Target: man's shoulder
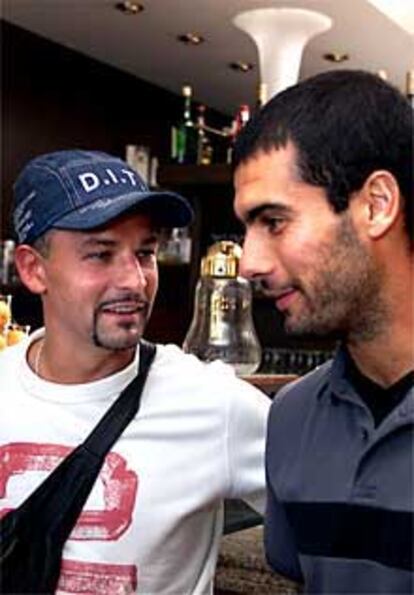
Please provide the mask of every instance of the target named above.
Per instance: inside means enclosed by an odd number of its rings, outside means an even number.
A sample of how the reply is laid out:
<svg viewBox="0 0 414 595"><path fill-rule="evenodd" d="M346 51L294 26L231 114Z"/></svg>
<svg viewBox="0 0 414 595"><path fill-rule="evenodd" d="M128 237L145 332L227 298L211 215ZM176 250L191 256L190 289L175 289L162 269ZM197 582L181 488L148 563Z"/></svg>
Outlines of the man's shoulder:
<svg viewBox="0 0 414 595"><path fill-rule="evenodd" d="M306 374L282 387L277 394L274 400L274 408L292 409L296 410L304 408L308 409L311 402L315 401L328 386L331 376L331 372L333 360L329 360Z"/></svg>
<svg viewBox="0 0 414 595"><path fill-rule="evenodd" d="M18 364L24 356L25 351L27 346L25 341L23 342L6 348L0 351L0 369L2 372L0 378L4 373L7 377L7 372L10 372L14 366Z"/></svg>
<svg viewBox="0 0 414 595"><path fill-rule="evenodd" d="M174 344L157 344L157 357L156 362L158 370L179 373L188 373L187 380L192 380L197 383L203 379L208 378L212 381L235 381L236 377L234 369L229 365L218 360L207 362L201 360L192 354L184 352L183 349Z"/></svg>
<svg viewBox="0 0 414 595"><path fill-rule="evenodd" d="M233 368L219 361L209 362L202 361L197 357L192 354L184 352L182 348L174 344L157 344L157 365L160 369L185 370L195 373L209 375L214 369L214 373L223 376L234 376Z"/></svg>
<svg viewBox="0 0 414 595"><path fill-rule="evenodd" d="M207 362L202 361L195 356L184 352L180 347L172 344L163 345L159 344L157 348L157 358L154 373L160 382L169 379L171 388L175 387L194 391L194 395L206 394L223 402L230 400L255 399L267 404L268 398L261 391L245 381L237 377L233 367L218 360Z"/></svg>

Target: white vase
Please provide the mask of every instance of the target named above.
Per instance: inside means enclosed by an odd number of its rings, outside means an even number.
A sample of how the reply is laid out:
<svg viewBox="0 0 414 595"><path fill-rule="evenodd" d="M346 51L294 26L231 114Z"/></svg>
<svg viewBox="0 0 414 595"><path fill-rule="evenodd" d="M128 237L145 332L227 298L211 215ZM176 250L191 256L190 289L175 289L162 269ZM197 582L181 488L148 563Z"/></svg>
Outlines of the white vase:
<svg viewBox="0 0 414 595"><path fill-rule="evenodd" d="M323 14L305 9L293 8L265 8L246 11L235 16L233 23L239 28L251 36L255 42L258 50L261 82L267 85L268 100L275 94L296 83L298 79L303 50L307 42L313 37L329 29L332 24L331 18Z"/></svg>

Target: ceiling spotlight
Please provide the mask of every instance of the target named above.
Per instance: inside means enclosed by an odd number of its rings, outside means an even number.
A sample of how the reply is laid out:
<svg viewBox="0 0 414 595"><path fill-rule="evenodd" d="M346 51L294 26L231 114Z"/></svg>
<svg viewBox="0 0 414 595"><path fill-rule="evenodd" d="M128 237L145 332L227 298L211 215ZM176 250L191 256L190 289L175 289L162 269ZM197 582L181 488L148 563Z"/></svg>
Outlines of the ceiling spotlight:
<svg viewBox="0 0 414 595"><path fill-rule="evenodd" d="M345 53L335 52L330 52L323 55L323 58L327 61L335 63L340 63L349 60L349 55Z"/></svg>
<svg viewBox="0 0 414 595"><path fill-rule="evenodd" d="M125 1L115 3L115 7L116 9L126 14L131 15L138 14L138 13L143 11L144 10L144 6L140 3L129 0L123 0Z"/></svg>
<svg viewBox="0 0 414 595"><path fill-rule="evenodd" d="M182 34L178 36L177 37L178 40L183 43L190 45L199 45L205 41L204 37L197 33L191 32L187 32L189 33Z"/></svg>
<svg viewBox="0 0 414 595"><path fill-rule="evenodd" d="M237 61L229 64L229 67L234 70L245 73L253 69L254 67L252 63L250 63L242 61Z"/></svg>

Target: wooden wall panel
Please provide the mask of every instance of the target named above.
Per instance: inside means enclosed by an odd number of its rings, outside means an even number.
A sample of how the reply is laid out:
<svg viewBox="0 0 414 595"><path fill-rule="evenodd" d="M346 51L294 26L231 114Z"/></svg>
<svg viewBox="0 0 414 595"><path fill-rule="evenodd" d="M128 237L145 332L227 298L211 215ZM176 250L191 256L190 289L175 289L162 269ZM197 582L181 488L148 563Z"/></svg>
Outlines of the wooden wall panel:
<svg viewBox="0 0 414 595"><path fill-rule="evenodd" d="M0 172L1 214L0 237L8 237L12 234L9 217L13 182L24 163L32 157L44 152L74 147L104 150L124 157L126 144L142 144L150 147L152 153L163 159L167 159L170 142L170 125L179 117L182 98L158 87L7 23L1 20L1 57L1 168Z"/></svg>

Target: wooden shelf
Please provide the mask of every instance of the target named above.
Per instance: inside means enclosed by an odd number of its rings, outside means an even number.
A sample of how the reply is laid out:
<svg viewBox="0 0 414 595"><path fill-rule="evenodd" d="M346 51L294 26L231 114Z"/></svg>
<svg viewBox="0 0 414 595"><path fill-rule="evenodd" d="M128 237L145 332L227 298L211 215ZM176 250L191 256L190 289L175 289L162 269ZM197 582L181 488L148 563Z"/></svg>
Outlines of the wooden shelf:
<svg viewBox="0 0 414 595"><path fill-rule="evenodd" d="M242 379L246 381L267 393L274 393L278 390L284 385L297 379L299 375L291 374L254 374L250 375L242 376Z"/></svg>
<svg viewBox="0 0 414 595"><path fill-rule="evenodd" d="M164 164L159 166L158 175L158 181L160 185L164 187L175 186L196 186L200 185L207 186L232 184L232 179L231 168L229 164L223 163L218 163L206 166L192 165Z"/></svg>

